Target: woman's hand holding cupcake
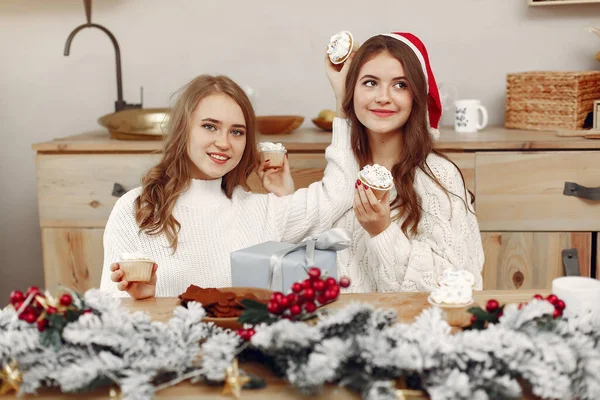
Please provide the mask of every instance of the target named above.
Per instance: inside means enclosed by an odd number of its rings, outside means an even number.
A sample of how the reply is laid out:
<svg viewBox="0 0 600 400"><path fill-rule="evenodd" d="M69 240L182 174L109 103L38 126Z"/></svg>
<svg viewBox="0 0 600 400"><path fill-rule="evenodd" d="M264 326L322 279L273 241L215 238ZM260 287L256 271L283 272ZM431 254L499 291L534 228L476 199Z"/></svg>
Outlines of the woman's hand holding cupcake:
<svg viewBox="0 0 600 400"><path fill-rule="evenodd" d="M110 265L111 273L111 280L117 283L118 290L125 291L133 298L139 300L155 296L156 291L157 275L156 273L158 265L154 263L151 270L151 275L149 281L128 281L124 270L120 267L119 263L114 263Z"/></svg>
<svg viewBox="0 0 600 400"><path fill-rule="evenodd" d="M336 40L336 34L331 39L331 40L328 46L328 50L325 55L325 65L326 73L336 97L337 116L341 118L345 118L341 105L345 94L345 84L346 78L352 59L354 56L354 45L350 46L346 51L351 52L338 60L334 63L332 59L332 53L336 53L338 51L337 47L338 40ZM343 63L341 70L339 67L340 63Z"/></svg>
<svg viewBox="0 0 600 400"><path fill-rule="evenodd" d="M391 223L391 217L389 195L389 191L386 191L379 201L375 195L372 189L364 184L358 179L355 185L354 207L354 212L358 221L363 228L372 238L385 230Z"/></svg>
<svg viewBox="0 0 600 400"><path fill-rule="evenodd" d="M274 194L280 197L283 196L293 194L295 191L295 185L290 171L287 153L283 158L282 165L275 167L271 166L271 160L269 159L264 160L260 165L257 172L265 190L266 191Z"/></svg>

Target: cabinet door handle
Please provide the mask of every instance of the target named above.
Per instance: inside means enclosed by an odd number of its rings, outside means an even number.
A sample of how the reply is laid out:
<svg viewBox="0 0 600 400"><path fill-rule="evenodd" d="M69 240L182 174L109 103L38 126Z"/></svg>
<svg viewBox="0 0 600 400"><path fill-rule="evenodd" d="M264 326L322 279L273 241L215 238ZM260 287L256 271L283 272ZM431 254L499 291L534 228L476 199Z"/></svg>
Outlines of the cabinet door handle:
<svg viewBox="0 0 600 400"><path fill-rule="evenodd" d="M116 197L120 197L124 195L127 191L122 185L118 183L114 183L113 187L112 196Z"/></svg>
<svg viewBox="0 0 600 400"><path fill-rule="evenodd" d="M566 277L567 276L579 276L580 274L579 269L578 252L576 248L566 249L562 250L562 259Z"/></svg>
<svg viewBox="0 0 600 400"><path fill-rule="evenodd" d="M563 194L567 196L572 196L592 200L600 200L600 187L594 188L589 188L578 184L573 182L565 182Z"/></svg>

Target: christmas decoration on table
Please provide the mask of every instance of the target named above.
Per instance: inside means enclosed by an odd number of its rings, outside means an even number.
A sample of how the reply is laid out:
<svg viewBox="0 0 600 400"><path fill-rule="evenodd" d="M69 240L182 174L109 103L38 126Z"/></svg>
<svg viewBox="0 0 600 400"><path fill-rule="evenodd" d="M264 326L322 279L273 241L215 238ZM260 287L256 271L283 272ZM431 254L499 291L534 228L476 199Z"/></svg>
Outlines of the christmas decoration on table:
<svg viewBox="0 0 600 400"><path fill-rule="evenodd" d="M12 360L12 362L5 364L0 372L0 396L13 391L17 392L19 390L22 379L22 374L19 370L16 362Z"/></svg>
<svg viewBox="0 0 600 400"><path fill-rule="evenodd" d="M340 293L340 287L345 288L350 287L350 279L342 276L338 282L335 278L322 275L321 268L311 267L307 272L308 278L292 284L289 293L274 292L267 304L247 299L240 301L245 308L238 320L241 323L249 324L272 323L283 318L296 321L311 319L317 317L317 310L321 307L335 301ZM242 339L247 340L253 335L254 330L248 329L240 329L238 333Z"/></svg>
<svg viewBox="0 0 600 400"><path fill-rule="evenodd" d="M241 395L241 391L243 386L252 380L247 376L240 374L237 357L235 358L230 366L226 368L225 386L222 392L224 394L232 393L236 399L240 399Z"/></svg>
<svg viewBox="0 0 600 400"><path fill-rule="evenodd" d="M43 297L34 288L25 293L12 292L11 299L13 306L0 310L0 366L18 366L23 380L9 380L2 374L2 388L10 386L21 394L34 394L45 388L54 388L64 392L86 392L105 386L107 391L117 386L123 399L151 399L155 392L186 379L191 379L195 382L223 383L227 368L232 364L241 341L237 334L200 321L206 314L200 303L192 302L185 307L177 307L171 320L166 323L153 322L147 313L139 312L131 313L120 307L120 300L105 292L95 289L87 291L82 298L71 294L71 301L65 296L55 297L46 292ZM59 340L56 345L43 339L49 330L55 330ZM38 321L48 321L44 325Z"/></svg>
<svg viewBox="0 0 600 400"><path fill-rule="evenodd" d="M469 329L453 334L440 307L426 308L412 324L398 323L395 312L359 303L352 303L329 314L320 312L313 325L306 323L301 316L310 314L303 301L301 314L292 315L289 303L285 309L280 304L283 298L278 296L277 311L267 323L245 326L248 337L201 322L206 313L200 303L193 302L175 308L173 318L165 323L153 322L146 312L131 313L119 307L120 301L109 294L94 289L73 298L69 307L78 307L76 299L93 312L81 313L77 319L65 323L58 347L43 345L37 324L18 318L24 307L3 309L0 313L0 366L11 366L11 383L4 377L2 386L22 394L35 393L44 388L54 388L66 392L86 392L102 386L107 390L117 388L122 399L151 399L156 392L188 379L195 383L220 383L235 396L247 379L236 363L258 359L302 393L317 394L325 384L336 384L357 392L365 399L397 399L396 381L402 377L408 384L408 389L423 391L433 399L505 399L520 398L524 389L541 398L600 399L600 315L584 311L568 318L560 316L566 305L559 298L537 296L527 303L520 305L488 301L484 310L486 318L484 329ZM291 293L301 296L308 287L296 287ZM318 280L314 270L308 278L312 287Z"/></svg>

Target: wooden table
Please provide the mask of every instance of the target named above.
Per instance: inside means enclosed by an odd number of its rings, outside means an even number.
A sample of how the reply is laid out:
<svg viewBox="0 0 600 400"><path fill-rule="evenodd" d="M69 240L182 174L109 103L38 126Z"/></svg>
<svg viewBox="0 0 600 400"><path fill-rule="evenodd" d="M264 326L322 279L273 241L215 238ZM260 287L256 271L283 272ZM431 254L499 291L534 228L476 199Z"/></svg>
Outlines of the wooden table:
<svg viewBox="0 0 600 400"><path fill-rule="evenodd" d="M338 301L328 306L329 309L336 309L355 301L370 303L375 307L391 309L397 311L399 322L412 323L422 310L430 306L427 301L428 293L370 293L368 294L351 294L341 295ZM244 366L244 368L266 379L267 387L261 390L243 390L242 399L306 399L307 397L298 394L294 388L272 375L269 370L259 365ZM204 385L195 385L185 382L157 393L155 398L162 399L182 399L189 400L198 398L220 400L228 398L220 395L221 387L211 387ZM154 298L146 300L136 301L129 299L123 300L122 306L132 311L148 311L155 321L165 322L171 318L173 309L178 303L178 298ZM474 293L477 304L484 305L486 301L493 298L502 303L515 303L529 301L536 292L546 296L549 291L521 290L506 290L502 291L482 291ZM84 394L69 394L43 393L36 397L46 400L82 399L109 399L106 389ZM333 385L326 386L320 396L310 398L325 399L359 399L358 395ZM11 399L15 396L0 396L0 399ZM34 398L28 395L23 398Z"/></svg>

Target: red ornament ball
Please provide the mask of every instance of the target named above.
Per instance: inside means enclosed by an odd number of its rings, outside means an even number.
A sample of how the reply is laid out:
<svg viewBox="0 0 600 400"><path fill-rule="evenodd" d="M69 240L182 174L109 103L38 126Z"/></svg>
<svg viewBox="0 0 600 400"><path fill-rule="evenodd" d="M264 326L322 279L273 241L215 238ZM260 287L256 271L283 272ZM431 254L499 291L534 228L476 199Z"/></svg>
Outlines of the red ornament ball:
<svg viewBox="0 0 600 400"><path fill-rule="evenodd" d="M302 310L301 309L300 305L296 304L294 305L292 305L289 310L291 315L294 316L300 314Z"/></svg>
<svg viewBox="0 0 600 400"><path fill-rule="evenodd" d="M564 301L559 299L558 299L555 305L555 308L560 311L562 312L565 309L566 305Z"/></svg>
<svg viewBox="0 0 600 400"><path fill-rule="evenodd" d="M349 278L344 276L339 279L339 286L343 287L341 288L346 288L350 286L351 282Z"/></svg>
<svg viewBox="0 0 600 400"><path fill-rule="evenodd" d="M9 300L10 304L15 305L15 303L20 302L22 303L25 299L24 293L18 290L15 290L10 293Z"/></svg>
<svg viewBox="0 0 600 400"><path fill-rule="evenodd" d="M318 292L321 292L325 290L326 286L325 282L321 279L317 279L319 280L314 281L312 287L313 285L313 289Z"/></svg>
<svg viewBox="0 0 600 400"><path fill-rule="evenodd" d="M496 312L499 308L500 306L498 301L494 299L490 299L486 304L486 310L491 313Z"/></svg>
<svg viewBox="0 0 600 400"><path fill-rule="evenodd" d="M301 292L303 287L301 283L295 282L291 287L292 291L295 293L299 293Z"/></svg>
<svg viewBox="0 0 600 400"><path fill-rule="evenodd" d="M302 297L306 300L313 300L315 297L315 291L311 288L305 288L302 294Z"/></svg>
<svg viewBox="0 0 600 400"><path fill-rule="evenodd" d="M321 275L321 271L319 268L313 267L308 270L308 274L310 278L314 280L319 279Z"/></svg>
<svg viewBox="0 0 600 400"><path fill-rule="evenodd" d="M546 299L547 301L554 305L556 305L557 300L558 302L558 297L556 295L552 294L551 294L546 297Z"/></svg>
<svg viewBox="0 0 600 400"><path fill-rule="evenodd" d="M312 313L316 311L317 307L315 303L311 301L304 304L304 306L305 310L309 313Z"/></svg>
<svg viewBox="0 0 600 400"><path fill-rule="evenodd" d="M329 278L326 278L325 283L327 287L333 286L337 286L337 283L335 279L331 277L327 277Z"/></svg>
<svg viewBox="0 0 600 400"><path fill-rule="evenodd" d="M60 304L64 306L70 306L73 300L72 296L69 294L64 294L60 296L59 300Z"/></svg>

